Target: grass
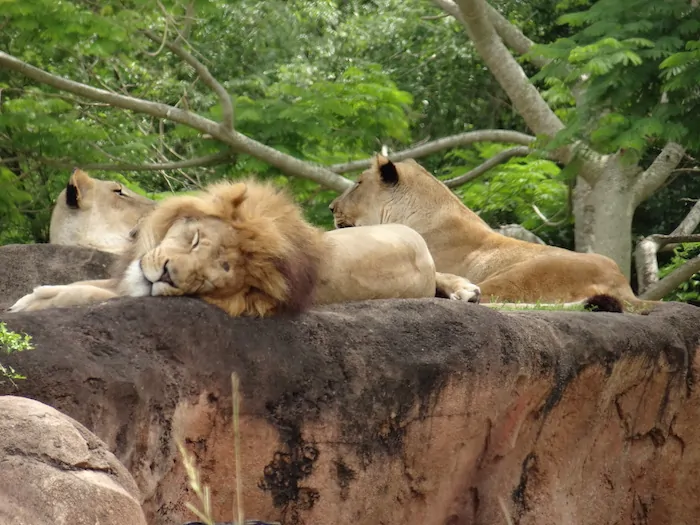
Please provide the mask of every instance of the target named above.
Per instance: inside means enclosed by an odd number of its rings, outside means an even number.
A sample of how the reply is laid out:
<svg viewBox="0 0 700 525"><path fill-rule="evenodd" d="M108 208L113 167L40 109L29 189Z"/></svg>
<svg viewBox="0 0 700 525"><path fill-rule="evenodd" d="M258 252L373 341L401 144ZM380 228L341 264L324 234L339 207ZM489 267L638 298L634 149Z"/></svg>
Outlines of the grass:
<svg viewBox="0 0 700 525"><path fill-rule="evenodd" d="M481 303L482 305L501 311L583 311L587 311L583 304L567 304L563 303L559 304L545 303L538 302L534 303L505 302L501 303L495 301L491 303Z"/></svg>
<svg viewBox="0 0 700 525"><path fill-rule="evenodd" d="M245 520L243 506L242 483L240 451L240 382L237 373L233 372L231 376L234 443L236 497L233 502L232 517L236 517L238 521L233 521L232 525L254 525L262 522L258 520ZM195 464L194 458L188 453L182 441L177 438L176 443L184 465L190 486L199 501L201 509L189 502L186 503L187 508L200 520L206 525L216 525L213 516L211 505L211 494L208 486L202 484L199 472ZM278 522L264 522L269 525L282 525Z"/></svg>

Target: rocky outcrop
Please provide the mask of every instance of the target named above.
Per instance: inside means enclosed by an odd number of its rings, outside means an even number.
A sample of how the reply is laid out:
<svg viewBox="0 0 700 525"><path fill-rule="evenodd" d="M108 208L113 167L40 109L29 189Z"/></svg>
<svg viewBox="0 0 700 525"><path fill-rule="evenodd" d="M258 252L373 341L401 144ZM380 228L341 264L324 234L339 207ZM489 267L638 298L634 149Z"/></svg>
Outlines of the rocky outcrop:
<svg viewBox="0 0 700 525"><path fill-rule="evenodd" d="M194 520L184 503L194 501L174 441L178 437L196 457L204 482L211 487L216 521L230 521L235 486L230 375L234 370L242 377L241 454L245 516L291 525L370 524L440 525L507 524L673 525L694 523L700 509L700 439L694 433L700 422L700 396L696 383L700 367L700 308L671 302L645 316L625 314L542 312L501 313L481 306L438 299L381 301L332 306L295 317L268 319L231 319L214 307L189 298L121 299L90 307L0 315L9 328L31 334L37 349L2 359L29 377L0 391L38 399L77 419L102 439L131 472L141 491L149 524L170 525Z"/></svg>
<svg viewBox="0 0 700 525"><path fill-rule="evenodd" d="M50 407L26 398L0 395L0 510L0 523L16 525L146 525L139 503L140 497L136 484L127 471L106 448L105 444L77 422Z"/></svg>
<svg viewBox="0 0 700 525"><path fill-rule="evenodd" d="M9 245L0 247L0 311L6 309L24 295L31 292L34 287L49 284L67 284L80 280L102 279L108 277L108 271L116 256L111 254L86 248L45 244L33 245Z"/></svg>

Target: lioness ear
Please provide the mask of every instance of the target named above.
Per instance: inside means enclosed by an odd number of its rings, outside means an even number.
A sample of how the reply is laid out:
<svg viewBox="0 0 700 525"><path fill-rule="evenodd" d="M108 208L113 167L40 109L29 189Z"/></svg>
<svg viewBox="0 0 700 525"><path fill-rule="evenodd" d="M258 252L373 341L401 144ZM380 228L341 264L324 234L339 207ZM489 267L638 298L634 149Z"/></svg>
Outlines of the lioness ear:
<svg viewBox="0 0 700 525"><path fill-rule="evenodd" d="M85 172L75 167L73 172L66 187L66 203L69 207L78 209L80 206L80 201L88 189L92 187L94 183L92 178Z"/></svg>
<svg viewBox="0 0 700 525"><path fill-rule="evenodd" d="M377 165L380 175L382 182L387 184L394 185L398 183L399 179L398 172L395 165L387 158L381 155L377 155L376 159Z"/></svg>

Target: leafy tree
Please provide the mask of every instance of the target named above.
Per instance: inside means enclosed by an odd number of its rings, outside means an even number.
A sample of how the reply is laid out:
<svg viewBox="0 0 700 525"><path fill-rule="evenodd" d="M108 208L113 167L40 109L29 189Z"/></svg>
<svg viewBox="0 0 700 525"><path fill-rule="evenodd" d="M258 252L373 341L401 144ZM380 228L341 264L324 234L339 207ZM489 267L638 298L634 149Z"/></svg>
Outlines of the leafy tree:
<svg viewBox="0 0 700 525"><path fill-rule="evenodd" d="M417 0L271 1L241 0L232 5L220 1L111 2L98 6L88 3L5 0L3 15L7 31L0 35L0 85L3 95L0 117L0 157L18 193L8 203L32 194L32 209L0 205L0 218L13 217L4 239L28 236L45 240L50 199L64 185L66 169L75 164L111 176L119 172L148 193L189 190L221 177L235 177L251 171L290 186L312 220L328 224L327 202L352 182L343 175L368 166L367 153L388 145L394 158L419 157L490 222L517 221L532 227L551 242L570 246L571 210L576 218L575 248L608 254L629 269L633 211L667 182L692 143L658 142L672 137L673 119L661 110L676 111L693 89L676 88L665 79L661 62L694 49L679 50L660 58L646 53L648 41L658 48L678 29L661 23L669 14L616 35L620 8L608 15L595 4L577 3L575 8L589 14L567 25L554 24L554 0L526 4L504 0L492 7L483 0L433 0L449 17ZM622 111L609 105L600 84L626 80L623 70L657 77L659 99L645 110L632 91ZM586 72L596 57L611 60L619 60L614 79ZM626 119L644 121L627 128L609 128L615 110ZM677 78L692 79L691 57L684 55ZM545 41L563 37L550 47L534 46L520 28ZM656 134L658 112L669 126ZM505 45L525 58L520 65ZM538 91L522 72L530 74L542 89ZM618 50L609 38L623 43ZM439 152L458 147L448 156ZM473 43L465 42L465 28ZM639 83L624 88L639 90Z"/></svg>

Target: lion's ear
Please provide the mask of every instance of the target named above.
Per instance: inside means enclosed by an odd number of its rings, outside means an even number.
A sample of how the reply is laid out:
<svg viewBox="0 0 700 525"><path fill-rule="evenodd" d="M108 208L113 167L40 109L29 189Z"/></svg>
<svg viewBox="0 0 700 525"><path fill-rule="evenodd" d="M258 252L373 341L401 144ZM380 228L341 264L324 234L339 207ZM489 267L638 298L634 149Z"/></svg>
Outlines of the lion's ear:
<svg viewBox="0 0 700 525"><path fill-rule="evenodd" d="M93 179L85 172L77 168L75 168L66 187L66 204L72 208L79 208L81 199L83 198L85 194L94 184Z"/></svg>
<svg viewBox="0 0 700 525"><path fill-rule="evenodd" d="M387 158L382 155L376 155L376 164L379 171L382 182L390 185L394 185L398 183L399 179L398 172L394 163Z"/></svg>
<svg viewBox="0 0 700 525"><path fill-rule="evenodd" d="M227 217L233 219L237 218L238 212L238 208L243 201L247 198L247 193L248 189L246 183L242 182L235 183L227 182L213 184L207 188L206 192L213 196L213 202L218 206L218 210L217 214L223 218Z"/></svg>

